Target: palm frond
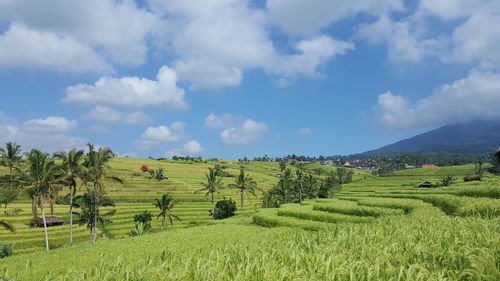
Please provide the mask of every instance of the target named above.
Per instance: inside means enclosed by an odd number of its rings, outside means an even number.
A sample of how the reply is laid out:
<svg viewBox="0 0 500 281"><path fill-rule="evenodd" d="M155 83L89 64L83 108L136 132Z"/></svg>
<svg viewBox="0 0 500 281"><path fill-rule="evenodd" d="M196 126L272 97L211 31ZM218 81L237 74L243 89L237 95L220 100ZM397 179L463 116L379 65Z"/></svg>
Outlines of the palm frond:
<svg viewBox="0 0 500 281"><path fill-rule="evenodd" d="M6 229L12 232L16 232L16 230L14 226L8 222L6 221L0 220L0 225Z"/></svg>

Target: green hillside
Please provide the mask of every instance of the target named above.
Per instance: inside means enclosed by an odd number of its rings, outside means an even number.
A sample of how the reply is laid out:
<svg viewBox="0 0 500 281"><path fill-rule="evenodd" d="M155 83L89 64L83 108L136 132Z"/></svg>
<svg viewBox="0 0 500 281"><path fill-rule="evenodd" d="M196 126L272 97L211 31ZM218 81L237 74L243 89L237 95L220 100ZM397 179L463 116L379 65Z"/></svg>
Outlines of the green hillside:
<svg viewBox="0 0 500 281"><path fill-rule="evenodd" d="M22 226L29 216L27 208L21 216L1 218L15 220L19 230L17 234L8 234L2 230L2 240L9 238L21 247L14 256L0 260L0 275L17 280L350 280L500 280L500 177L489 174L480 182L458 182L448 187L432 188L415 188L413 184L425 180L438 180L442 174L460 175L473 166L463 166L434 169L432 174L419 169L389 177L372 177L359 170L353 183L343 185L342 191L333 198L309 200L299 204L286 204L277 209L260 209L245 217L239 216L220 221L211 221L208 215L209 203L205 197L193 193L204 180L204 171L215 163L180 163L138 159L114 159L111 172L126 178L126 186L109 184L108 193L118 201L116 214L110 227L117 239L101 240L96 244L81 242L72 248L65 246L47 252L19 253L33 251L43 246L43 233ZM182 201L173 210L184 220L165 233L156 233L130 239L126 234L132 226L132 216L146 208L153 210L153 205L145 202L168 190ZM253 162L244 165L261 187L268 188L279 179L274 176L278 171L278 164ZM143 163L153 168L161 164L166 170L170 180L159 182L143 177L131 177ZM54 246L67 244L67 226L49 228L51 242ZM228 172L237 174L240 164L227 160ZM236 190L223 190L219 196L237 196ZM88 230L79 227L82 242L88 238ZM206 225L187 227L190 221L198 221ZM56 210L61 214L67 211L65 206L57 206ZM258 199L249 202L249 207L257 207Z"/></svg>

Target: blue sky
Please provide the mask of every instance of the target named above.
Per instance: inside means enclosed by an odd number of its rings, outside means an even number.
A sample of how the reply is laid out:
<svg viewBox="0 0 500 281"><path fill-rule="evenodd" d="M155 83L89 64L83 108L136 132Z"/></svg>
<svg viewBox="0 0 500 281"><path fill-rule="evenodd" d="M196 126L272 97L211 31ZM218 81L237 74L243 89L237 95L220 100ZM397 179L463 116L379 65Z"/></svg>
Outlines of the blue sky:
<svg viewBox="0 0 500 281"><path fill-rule="evenodd" d="M34 0L0 2L0 142L15 141L28 149L34 147L50 152L82 147L88 142L110 147L120 155L165 157L189 155L235 159L245 156L322 155L348 154L370 150L445 124L478 119L500 119L500 30L500 4L492 0L445 0L439 1L363 0L347 1L315 0L266 0L172 1L50 0L41 5Z"/></svg>

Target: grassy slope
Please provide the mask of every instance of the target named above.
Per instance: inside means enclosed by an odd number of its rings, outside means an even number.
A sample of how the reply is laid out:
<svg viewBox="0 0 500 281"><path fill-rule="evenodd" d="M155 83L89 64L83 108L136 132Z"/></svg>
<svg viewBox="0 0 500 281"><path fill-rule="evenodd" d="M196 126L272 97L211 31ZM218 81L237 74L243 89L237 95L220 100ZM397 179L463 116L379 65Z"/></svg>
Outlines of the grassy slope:
<svg viewBox="0 0 500 281"><path fill-rule="evenodd" d="M74 249L62 248L51 251L19 255L0 261L0 274L18 280L292 280L388 280L393 277L397 280L498 280L500 276L500 220L499 178L488 175L484 182L458 183L449 188L423 189L412 187L412 183L429 178L426 171L415 169L411 173L394 177L375 177L345 185L337 200L311 200L302 205L290 204L277 209L260 210L253 219L257 223L269 226L288 226L270 229L250 225L250 218L234 218L209 225L148 235L144 237L101 241L97 244L80 243ZM204 167L199 164L162 163L174 183L180 182L193 191L203 178ZM272 184L277 168L273 163L252 163L246 167L258 182L267 180ZM154 185L150 180L138 179L134 184L139 189L128 193L132 196L144 193L147 198L164 187ZM190 202L190 194L176 211L180 212L183 206L195 215L206 213L208 202ZM120 203L118 211L128 220L145 205ZM125 162L117 165L113 173L130 174L141 160L118 160ZM128 187L111 186L111 195L123 199ZM454 167L441 172L457 174L472 167ZM237 172L238 164L230 162L231 172ZM189 194L183 189L178 189L176 195ZM430 179L439 179L439 171ZM153 161L149 166L154 168L157 162Z"/></svg>

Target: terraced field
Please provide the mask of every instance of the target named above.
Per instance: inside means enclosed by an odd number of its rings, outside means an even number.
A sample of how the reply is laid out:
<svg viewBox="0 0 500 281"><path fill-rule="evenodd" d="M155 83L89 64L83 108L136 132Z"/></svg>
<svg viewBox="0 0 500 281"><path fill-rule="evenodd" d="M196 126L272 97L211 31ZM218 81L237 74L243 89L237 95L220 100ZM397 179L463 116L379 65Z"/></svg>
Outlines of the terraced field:
<svg viewBox="0 0 500 281"><path fill-rule="evenodd" d="M210 205L210 198L204 196L204 192L194 193L202 187L201 183L205 182L205 174L208 168L218 164L226 167L225 171L233 175L237 175L241 166L247 171L258 184L259 188L265 190L269 188L279 180L275 175L279 173L278 163L262 162L253 162L246 164L241 164L235 161L208 161L199 163L175 161L161 161L146 159L114 158L110 165L109 175L117 176L125 180L125 184L121 185L111 181L105 183L107 193L116 203L116 214L108 218L113 222L108 225L107 229L113 238L127 237L130 230L134 227L133 216L145 210L158 214L151 202L166 192L170 193L173 197L179 201L174 210L174 214L180 216L181 222L175 222L172 228L184 228L190 226L208 223L212 221L209 215ZM0 241L15 243L15 255L45 249L43 229L32 228L27 225L32 218L31 213L31 200L23 193L18 200L8 206L8 209L19 208L23 210L19 215L7 216L1 211L0 218L13 223L18 233L12 233L0 228ZM51 248L60 247L69 243L69 229L68 225L49 227L49 240ZM139 168L143 165L147 165L151 170L160 167L164 168L169 179L161 181L150 179L148 173L142 173ZM89 240L89 232L86 227L76 225L74 229L74 242ZM69 205L54 205L54 215L69 222ZM254 212L260 205L260 193L257 198L251 198L245 201L246 212ZM215 198L220 199L228 196L239 203L239 195L236 190L224 189ZM160 230L161 221L156 219L151 223L155 231ZM355 178L360 179L368 173L361 171L356 171ZM224 178L224 185L234 182L234 178ZM0 168L0 174L7 174L6 168ZM321 167L327 171L333 171L333 167ZM69 191L61 191L58 195L65 195ZM79 195L85 187L80 186Z"/></svg>
<svg viewBox="0 0 500 281"><path fill-rule="evenodd" d="M124 236L132 226L131 217L145 208L152 209L150 204L123 202L134 200L133 192L126 198L127 188L137 185L137 194L146 194L140 200L151 198L169 187L178 197L184 198L175 210L184 219L170 231L133 238L116 239L94 243L80 243L72 248L64 247L47 252L17 255L0 261L0 275L19 280L276 280L450 280L500 280L500 177L489 174L480 182L459 182L449 187L425 189L413 187L414 183L425 180L438 181L440 176L428 176L426 170L416 170L394 177L368 177L358 173L358 180L345 186L334 198L309 200L299 204L286 204L277 209L259 209L248 217L237 217L200 226L185 228L190 221L207 222L208 201L190 192L197 188L196 183L203 180L203 168L189 176L188 170L200 168L190 164L176 164L166 170L172 178L167 184L154 182L144 178L130 178L128 187L110 186L110 194L120 201L114 223L109 227L116 236ZM19 229L18 244L25 246L25 252L41 246L41 230ZM252 163L248 168L258 181L272 183L277 169L268 163ZM51 238L60 237L61 244L67 243L64 227L50 229ZM78 238L85 240L88 234L86 229L78 228ZM20 224L28 218L24 214L15 218ZM56 206L56 212L65 213L64 206ZM234 191L224 190L224 194L234 196ZM453 168L447 168L447 173L454 172ZM456 171L467 169L459 166ZM156 221L154 227L160 227Z"/></svg>

